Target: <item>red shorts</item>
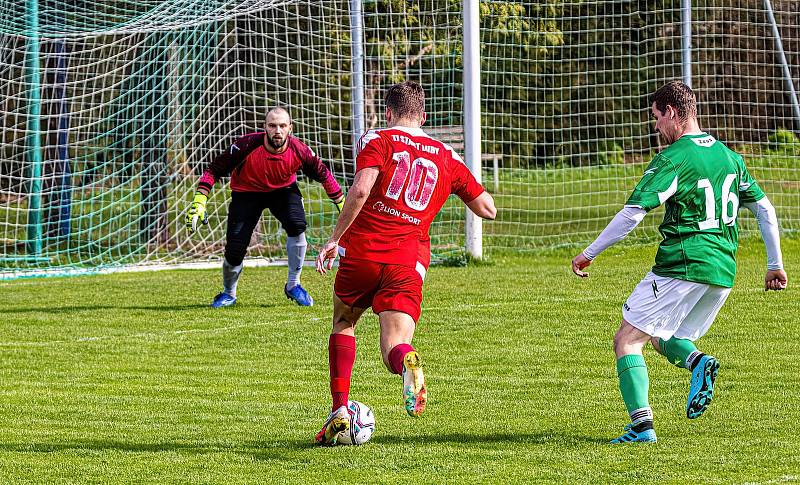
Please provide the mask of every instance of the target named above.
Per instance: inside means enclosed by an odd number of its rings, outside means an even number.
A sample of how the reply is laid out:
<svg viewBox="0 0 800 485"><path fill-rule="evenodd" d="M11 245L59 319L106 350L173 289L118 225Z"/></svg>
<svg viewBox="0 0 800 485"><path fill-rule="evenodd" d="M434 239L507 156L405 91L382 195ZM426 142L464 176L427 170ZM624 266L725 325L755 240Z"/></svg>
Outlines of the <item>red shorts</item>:
<svg viewBox="0 0 800 485"><path fill-rule="evenodd" d="M336 276L334 291L337 297L350 307L363 308L371 307L376 314L389 310L399 311L407 314L412 317L415 322L420 318L421 310L423 277L416 269L402 265L380 263L364 260L348 258L340 258L339 268Z"/></svg>

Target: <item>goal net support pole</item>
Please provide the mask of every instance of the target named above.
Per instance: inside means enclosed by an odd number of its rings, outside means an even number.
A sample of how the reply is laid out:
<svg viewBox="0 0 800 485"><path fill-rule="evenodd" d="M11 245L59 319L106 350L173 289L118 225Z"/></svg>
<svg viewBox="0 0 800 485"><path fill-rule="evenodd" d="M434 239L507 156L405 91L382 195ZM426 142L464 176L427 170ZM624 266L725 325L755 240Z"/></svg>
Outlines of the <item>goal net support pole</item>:
<svg viewBox="0 0 800 485"><path fill-rule="evenodd" d="M463 84L464 142L465 162L479 183L482 181L482 175L480 91L480 60L479 0L463 0ZM483 255L482 226L482 220L466 208L465 230L466 234L465 248L469 258L481 259Z"/></svg>
<svg viewBox="0 0 800 485"><path fill-rule="evenodd" d="M795 118L795 123L798 130L800 130L800 105L791 75L791 71L788 64L780 34L770 0L764 0L764 6L769 20L773 35L777 54L785 78L787 90L789 94Z"/></svg>
<svg viewBox="0 0 800 485"><path fill-rule="evenodd" d="M351 38L352 59L351 63L352 89L353 141L353 159L357 155L358 147L358 142L365 131L364 100L364 43L363 20L362 0L350 0Z"/></svg>

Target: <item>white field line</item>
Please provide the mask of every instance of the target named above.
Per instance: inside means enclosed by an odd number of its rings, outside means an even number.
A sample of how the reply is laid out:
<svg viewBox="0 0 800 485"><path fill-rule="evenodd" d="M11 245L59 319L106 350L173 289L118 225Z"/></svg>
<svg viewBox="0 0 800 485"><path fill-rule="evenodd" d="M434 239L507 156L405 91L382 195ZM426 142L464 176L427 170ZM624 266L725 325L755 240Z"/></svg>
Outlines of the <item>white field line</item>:
<svg viewBox="0 0 800 485"><path fill-rule="evenodd" d="M800 480L800 477L793 475L786 475L782 476L763 482L744 482L744 485L758 485L773 484L777 484L791 482Z"/></svg>
<svg viewBox="0 0 800 485"><path fill-rule="evenodd" d="M0 273L0 282L13 282L32 278L37 279L43 277L61 277L123 273L131 273L161 271L200 269L214 269L222 267L221 259L212 261L192 262L173 264L147 264L111 266L103 268L64 268L33 270L25 270L7 273ZM250 258L243 261L244 267L253 268L287 266L287 260L260 258ZM303 266L314 266L314 261L306 260Z"/></svg>

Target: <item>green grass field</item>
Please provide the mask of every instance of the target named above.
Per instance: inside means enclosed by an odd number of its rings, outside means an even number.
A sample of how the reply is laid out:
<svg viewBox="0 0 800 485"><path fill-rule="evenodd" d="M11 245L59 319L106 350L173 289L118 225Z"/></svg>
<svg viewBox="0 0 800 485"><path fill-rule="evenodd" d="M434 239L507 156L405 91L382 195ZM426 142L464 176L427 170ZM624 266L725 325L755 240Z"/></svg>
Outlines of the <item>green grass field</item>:
<svg viewBox="0 0 800 485"><path fill-rule="evenodd" d="M764 246L755 238L742 243L737 287L700 347L718 357L722 364L714 403L700 420L688 422L683 411L690 376L647 349L658 444L613 446L605 442L620 433L627 417L617 389L611 340L620 318L620 305L651 264L655 248L613 248L591 267L591 277L582 281L569 273L570 252L493 259L493 264L432 268L427 279L424 311L414 343L425 358L431 402L423 418L408 418L401 405L399 377L388 374L380 362L377 321L371 314L361 321L351 397L371 405L377 417L377 431L371 443L360 447L315 448L311 442L329 407L327 355L332 280L306 271L303 280L318 302L311 310L290 305L281 292L285 268L246 269L240 285L240 305L219 312L206 307L219 285L219 271L175 271L0 282L0 374L0 482L58 483L443 483L503 482L610 483L778 483L800 481L800 407L800 309L794 268L800 267L800 240L783 241L791 288L781 293L763 292Z"/></svg>

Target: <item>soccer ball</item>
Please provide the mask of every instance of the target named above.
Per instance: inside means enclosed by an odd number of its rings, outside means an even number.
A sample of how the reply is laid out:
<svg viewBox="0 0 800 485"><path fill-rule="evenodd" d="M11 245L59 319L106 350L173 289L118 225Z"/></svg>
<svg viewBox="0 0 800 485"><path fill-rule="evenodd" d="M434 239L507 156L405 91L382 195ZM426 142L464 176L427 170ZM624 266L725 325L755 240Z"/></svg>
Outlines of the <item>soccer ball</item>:
<svg viewBox="0 0 800 485"><path fill-rule="evenodd" d="M344 445L358 445L363 444L369 441L375 429L375 419L372 410L366 405L357 401L348 401L348 410L350 417L350 425L349 430L344 433L338 438L337 443Z"/></svg>

